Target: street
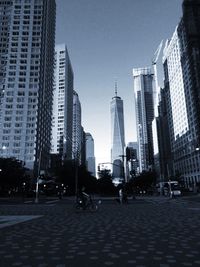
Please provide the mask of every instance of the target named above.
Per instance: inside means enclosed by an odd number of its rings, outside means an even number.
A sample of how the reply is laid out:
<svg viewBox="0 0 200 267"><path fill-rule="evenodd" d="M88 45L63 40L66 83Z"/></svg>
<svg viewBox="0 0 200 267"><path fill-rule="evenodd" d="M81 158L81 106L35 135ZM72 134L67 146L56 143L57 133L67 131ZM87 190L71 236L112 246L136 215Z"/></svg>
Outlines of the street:
<svg viewBox="0 0 200 267"><path fill-rule="evenodd" d="M0 201L0 267L18 266L29 267L34 266L45 267L84 267L93 266L97 267L110 266L116 267L133 266L139 267L146 266L158 266L162 267L181 266L200 266L200 196L192 198L181 198L171 199L164 197L139 197L135 200L131 200L128 204L121 205L113 199L102 199L102 202L97 212L83 211L77 212L74 206L74 200L70 198L45 200L41 201L38 205L30 201L25 203L12 201Z"/></svg>

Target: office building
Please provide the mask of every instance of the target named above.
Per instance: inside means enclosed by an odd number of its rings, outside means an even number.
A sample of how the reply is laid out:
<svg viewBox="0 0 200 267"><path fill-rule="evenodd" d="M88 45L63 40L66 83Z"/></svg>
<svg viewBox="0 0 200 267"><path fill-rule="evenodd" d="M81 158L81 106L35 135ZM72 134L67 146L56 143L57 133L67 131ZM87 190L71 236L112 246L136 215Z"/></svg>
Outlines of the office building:
<svg viewBox="0 0 200 267"><path fill-rule="evenodd" d="M80 156L81 160L80 164L81 162L81 165L86 166L86 134L83 127L81 127L81 154Z"/></svg>
<svg viewBox="0 0 200 267"><path fill-rule="evenodd" d="M124 175L125 175L124 170L125 143L124 126L124 118L123 101L117 94L117 85L115 85L115 95L112 99L110 106L111 118L111 161L113 169L113 173L112 174L113 178L125 178Z"/></svg>
<svg viewBox="0 0 200 267"><path fill-rule="evenodd" d="M79 165L81 162L81 158L82 140L82 135L81 116L81 105L78 94L74 91L73 94L73 122L72 141L72 157L73 159L77 159L79 161Z"/></svg>
<svg viewBox="0 0 200 267"><path fill-rule="evenodd" d="M153 76L151 68L133 68L134 90L135 99L136 113L136 122L138 142L138 148L139 172L152 170L153 162L153 145L152 126L152 122L154 118L153 97Z"/></svg>
<svg viewBox="0 0 200 267"><path fill-rule="evenodd" d="M126 149L126 153L127 171L127 177L131 178L135 178L138 173L139 175L139 169L138 152L138 143L136 142L129 142L127 145Z"/></svg>
<svg viewBox="0 0 200 267"><path fill-rule="evenodd" d="M168 119L168 111L170 107L170 105L169 98L170 100L169 91L169 84L167 80L165 79L164 83L165 85L163 89L161 89L160 94L160 99L158 107L157 128L158 139L159 157L159 168L160 172L159 179L157 179L161 182L168 181L169 177L173 175L173 164L171 148L170 139L170 135Z"/></svg>
<svg viewBox="0 0 200 267"><path fill-rule="evenodd" d="M56 7L55 0L6 0L0 2L0 105L0 157L14 157L25 162L25 166L30 169L34 169L36 174L42 170L46 170L49 166L51 143L51 123L52 113L54 57L55 29Z"/></svg>
<svg viewBox="0 0 200 267"><path fill-rule="evenodd" d="M68 160L72 159L72 136L73 114L73 72L70 60L67 49L65 44L58 44L55 48L55 60L54 83L53 111L52 130L52 139L51 154L59 154L64 161L64 159Z"/></svg>
<svg viewBox="0 0 200 267"><path fill-rule="evenodd" d="M85 135L86 141L86 165L87 169L91 174L92 175L95 177L96 177L96 168L95 163L94 146L94 140L91 134L90 133L86 133Z"/></svg>
<svg viewBox="0 0 200 267"><path fill-rule="evenodd" d="M165 78L165 84L168 89L168 119L170 134L170 140L173 162L173 175L176 177L182 178L187 186L193 186L200 181L200 89L200 19L199 15L200 11L200 0L183 0L183 16L180 22L176 28L171 40L166 43L163 59Z"/></svg>

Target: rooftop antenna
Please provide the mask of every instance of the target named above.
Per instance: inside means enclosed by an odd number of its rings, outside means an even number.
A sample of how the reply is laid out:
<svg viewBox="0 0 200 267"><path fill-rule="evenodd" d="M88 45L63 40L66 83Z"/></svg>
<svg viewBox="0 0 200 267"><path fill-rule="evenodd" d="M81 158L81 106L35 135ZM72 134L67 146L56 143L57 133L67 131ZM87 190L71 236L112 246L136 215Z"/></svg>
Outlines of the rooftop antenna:
<svg viewBox="0 0 200 267"><path fill-rule="evenodd" d="M117 80L115 80L115 96L117 96L117 88L118 90Z"/></svg>

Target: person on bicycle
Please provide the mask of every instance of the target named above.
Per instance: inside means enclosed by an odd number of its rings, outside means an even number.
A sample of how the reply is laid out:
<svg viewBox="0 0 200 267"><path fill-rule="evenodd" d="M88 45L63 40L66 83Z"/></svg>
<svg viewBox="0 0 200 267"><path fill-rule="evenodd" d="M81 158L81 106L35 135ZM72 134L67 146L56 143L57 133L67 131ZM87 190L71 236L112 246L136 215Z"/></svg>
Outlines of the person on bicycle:
<svg viewBox="0 0 200 267"><path fill-rule="evenodd" d="M82 203L82 205L83 209L85 209L87 204L90 199L90 197L85 191L85 187L84 186L80 189L79 193L79 197Z"/></svg>

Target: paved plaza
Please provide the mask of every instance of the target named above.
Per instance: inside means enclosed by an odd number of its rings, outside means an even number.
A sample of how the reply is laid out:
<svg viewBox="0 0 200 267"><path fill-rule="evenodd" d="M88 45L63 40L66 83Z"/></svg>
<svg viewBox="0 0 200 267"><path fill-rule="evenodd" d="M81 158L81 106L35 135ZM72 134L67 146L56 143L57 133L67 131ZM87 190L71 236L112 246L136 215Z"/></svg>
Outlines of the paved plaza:
<svg viewBox="0 0 200 267"><path fill-rule="evenodd" d="M200 266L200 196L193 199L187 198L170 199L162 197L147 197L129 201L129 204L120 205L113 199L102 199L102 202L97 212L81 211L77 212L74 208L74 200L66 198L62 200L53 199L41 201L38 205L30 200L24 202L26 203L11 201L0 201L0 267L6 267L18 266L29 267L33 266L44 267L86 267L90 266L99 267L110 266L117 267L132 266L136 267L149 266L158 267L185 266Z"/></svg>

